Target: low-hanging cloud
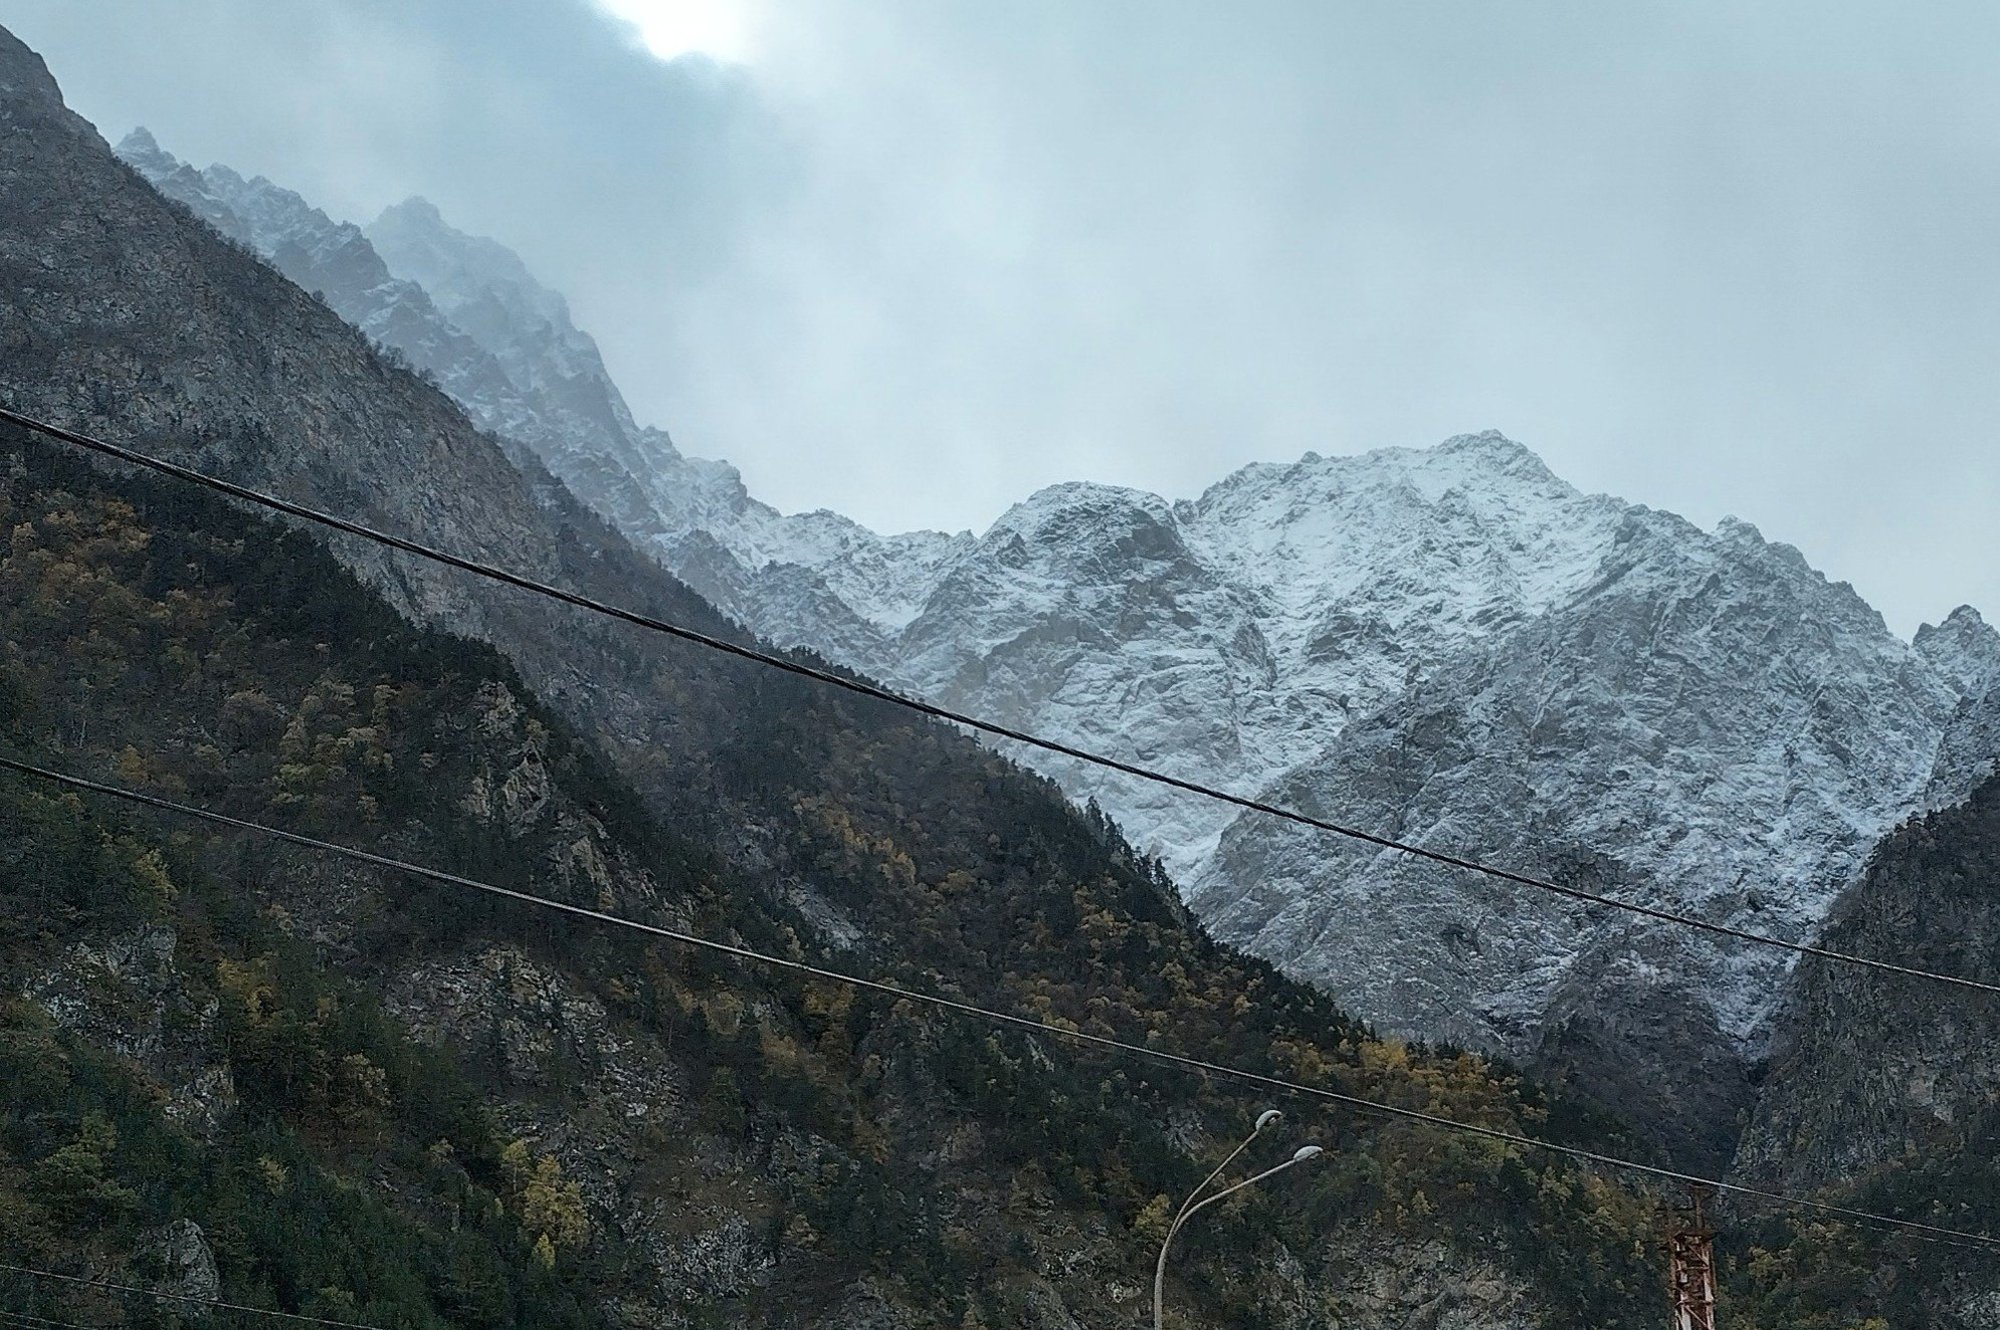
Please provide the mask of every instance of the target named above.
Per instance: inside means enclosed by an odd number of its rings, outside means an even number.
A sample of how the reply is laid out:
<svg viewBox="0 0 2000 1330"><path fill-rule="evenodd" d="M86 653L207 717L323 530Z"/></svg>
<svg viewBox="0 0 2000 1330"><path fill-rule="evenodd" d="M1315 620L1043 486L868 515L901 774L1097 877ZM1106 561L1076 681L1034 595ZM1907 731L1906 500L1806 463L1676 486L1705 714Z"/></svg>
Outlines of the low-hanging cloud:
<svg viewBox="0 0 2000 1330"><path fill-rule="evenodd" d="M748 65L654 58L630 29L587 0L279 5L237 1L18 0L9 23L45 51L76 104L112 134L144 121L178 154L264 172L358 219L409 191L431 195L460 226L498 236L571 297L639 410L695 452L732 458L758 493L785 507L832 506L880 527L981 525L1035 486L1079 475L1189 495L1244 461L1409 444L1494 425L1531 444L1571 480L1709 520L1735 511L1857 585L1904 631L1966 599L2000 607L2000 560L1987 524L2000 506L2000 459L1987 439L2000 411L1999 347L2000 91L1984 66L2000 28L1990 6L1457 4L1184 6L903 0L744 5Z"/></svg>

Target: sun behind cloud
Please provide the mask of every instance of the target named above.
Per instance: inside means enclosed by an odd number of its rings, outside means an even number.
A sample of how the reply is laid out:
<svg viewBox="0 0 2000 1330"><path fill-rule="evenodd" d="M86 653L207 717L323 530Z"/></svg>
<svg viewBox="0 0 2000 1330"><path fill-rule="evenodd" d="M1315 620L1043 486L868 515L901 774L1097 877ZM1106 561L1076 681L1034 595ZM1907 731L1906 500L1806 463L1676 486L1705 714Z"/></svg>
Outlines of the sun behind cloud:
<svg viewBox="0 0 2000 1330"><path fill-rule="evenodd" d="M632 26L647 49L658 59L667 60L698 53L725 62L742 62L749 56L749 25L746 0L595 0L604 12Z"/></svg>

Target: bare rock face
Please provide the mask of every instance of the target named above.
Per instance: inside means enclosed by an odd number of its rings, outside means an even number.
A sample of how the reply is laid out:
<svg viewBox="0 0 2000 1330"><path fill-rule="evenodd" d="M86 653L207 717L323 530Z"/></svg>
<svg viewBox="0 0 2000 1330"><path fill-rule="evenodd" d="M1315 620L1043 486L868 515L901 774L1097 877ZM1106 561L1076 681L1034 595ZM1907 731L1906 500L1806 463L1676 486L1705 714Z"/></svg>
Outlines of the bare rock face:
<svg viewBox="0 0 2000 1330"><path fill-rule="evenodd" d="M1008 510L986 533L878 535L830 512L783 516L754 499L728 464L684 457L661 432L639 427L565 303L500 244L456 230L420 198L392 208L365 229L334 222L270 182L187 168L139 135L119 149L149 180L326 297L352 323L436 377L480 425L530 445L540 461L664 565L757 632L1016 727L1381 832L1794 940L1810 939L1876 839L1913 808L1961 798L2000 751L2000 636L1967 607L1905 644L1845 584L1829 584L1795 551L1732 519L1707 532L1669 515L1573 488L1497 432L1457 437L1436 447L1247 467L1188 502L1090 483L1052 486ZM1505 1050L1631 1104L1687 1162L1715 1161L1734 1138L1786 964L1782 957L1713 946L1410 863L1067 759L1013 753L1109 811L1135 845L1163 856L1212 930L1335 992L1359 1015L1399 1032ZM1661 1066L1698 1066L1699 1077L1650 1095Z"/></svg>
<svg viewBox="0 0 2000 1330"><path fill-rule="evenodd" d="M1400 1243L1363 1235L1349 1245L1336 1244L1329 1254L1327 1309L1334 1324L1431 1327L1440 1330L1523 1330L1546 1323L1530 1295L1493 1266L1468 1268L1464 1261L1438 1245Z"/></svg>
<svg viewBox="0 0 2000 1330"><path fill-rule="evenodd" d="M522 1091L548 1090L565 1083L574 1090L585 1082L592 1100L624 1123L661 1125L677 1120L683 1096L680 1072L657 1045L630 1032L594 996L580 991L516 947L495 945L475 954L413 967L389 992L389 1007L421 1037L437 1045L454 1045L472 1061Z"/></svg>
<svg viewBox="0 0 2000 1330"><path fill-rule="evenodd" d="M923 1323L917 1313L897 1303L892 1293L875 1280L863 1279L851 1287L836 1310L815 1323L814 1330L916 1330Z"/></svg>
<svg viewBox="0 0 2000 1330"><path fill-rule="evenodd" d="M1301 1255L1275 1243L1239 1272L1255 1293L1263 1323L1277 1330L1316 1330L1319 1326L1424 1327L1428 1330L1527 1330L1547 1324L1545 1312L1526 1288L1506 1275L1497 1264L1467 1257L1440 1244L1411 1240L1377 1231L1346 1227L1332 1234L1317 1250Z"/></svg>
<svg viewBox="0 0 2000 1330"><path fill-rule="evenodd" d="M1813 1187L1850 1178L1883 1164L1950 1152L2000 1097L2000 1009L1984 995L1943 989L1933 983L1808 960L1794 978L1766 1085L1734 1167L1743 1178L1789 1188ZM1826 944L1864 955L1989 982L2000 981L2000 779L1990 778L1959 805L1913 819L1884 840L1861 880L1841 900L1826 931Z"/></svg>
<svg viewBox="0 0 2000 1330"><path fill-rule="evenodd" d="M74 946L58 965L29 980L25 995L48 1012L58 1026L113 1050L138 1065L164 1092L164 1111L169 1118L197 1132L214 1132L237 1103L236 1089L220 1040L218 1003L213 996L194 999L176 960L177 936L171 927L146 925L124 934Z"/></svg>
<svg viewBox="0 0 2000 1330"><path fill-rule="evenodd" d="M1966 1293L1949 1308L1947 1314L1950 1319L1944 1322L1949 1330L1983 1330L2000 1324L2000 1290Z"/></svg>
<svg viewBox="0 0 2000 1330"><path fill-rule="evenodd" d="M78 137L101 147L102 141L94 127L66 107L58 87L41 56L5 29L0 27L0 133L31 134L51 130L64 135Z"/></svg>
<svg viewBox="0 0 2000 1330"><path fill-rule="evenodd" d="M220 1279L215 1259L201 1227L192 1220L183 1218L170 1223L160 1230L157 1240L158 1258L166 1273L159 1286L185 1297L207 1301L218 1299L221 1293Z"/></svg>

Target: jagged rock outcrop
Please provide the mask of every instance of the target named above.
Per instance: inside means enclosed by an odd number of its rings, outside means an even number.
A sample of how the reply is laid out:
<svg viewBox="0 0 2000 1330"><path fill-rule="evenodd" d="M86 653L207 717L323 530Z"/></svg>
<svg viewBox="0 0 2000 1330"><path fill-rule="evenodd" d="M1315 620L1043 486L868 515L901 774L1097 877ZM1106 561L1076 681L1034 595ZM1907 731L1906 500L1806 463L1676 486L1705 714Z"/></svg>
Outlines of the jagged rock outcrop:
<svg viewBox="0 0 2000 1330"><path fill-rule="evenodd" d="M158 1236L159 1259L167 1277L160 1286L183 1297L199 1301L211 1301L221 1297L221 1284L213 1252L200 1225L189 1218L174 1220L162 1228Z"/></svg>
<svg viewBox="0 0 2000 1330"><path fill-rule="evenodd" d="M1977 611L1966 605L1954 611L1940 626L1921 626L1914 640L1914 646L1958 687L1963 700L1945 725L1923 800L1925 808L1943 807L1960 801L2000 767L2000 632L1985 623Z"/></svg>
<svg viewBox="0 0 2000 1330"><path fill-rule="evenodd" d="M682 456L663 433L638 426L564 302L501 245L454 230L422 199L394 207L365 230L335 224L270 183L186 168L137 135L120 149L151 181L326 294L348 319L434 375L483 426L525 441L556 474L667 567L757 632L1010 724L1382 831L1792 939L1809 938L1873 841L1911 808L1961 796L2000 749L2000 638L1967 607L1905 644L1846 586L1829 584L1796 552L1733 520L1713 530L1565 484L1525 448L1490 431L1419 449L1246 467L1188 503L1095 484L1056 485L1013 507L985 533L878 535L828 512L784 517L751 497L732 467ZM1385 1027L1509 1050L1588 1084L1651 1117L1676 1147L1713 1159L1740 1120L1783 962L1446 875L1064 759L1018 754L1112 813L1135 843L1164 857L1211 928L1333 991ZM1654 1074L1665 1061L1703 1069L1662 1096Z"/></svg>
<svg viewBox="0 0 2000 1330"><path fill-rule="evenodd" d="M1242 1127L1245 1096L1145 1065L1101 1065L799 976L770 974L354 865L6 784L9 834L62 865L60 911L8 875L3 939L8 1206L53 1263L89 1248L100 1268L146 1278L140 1231L196 1206L233 1217L214 1253L232 1294L360 1322L500 1323L523 1307L555 1324L612 1323L836 1324L846 1291L864 1287L890 1323L956 1325L974 1293L1002 1323L1098 1324L1131 1309L1156 1189L1182 1189ZM1277 1069L1280 1046L1327 1082L1463 1100L1486 1120L1526 1123L1535 1111L1511 1077L1478 1061L1383 1050L1317 994L1200 935L1110 827L946 728L667 644L341 540L323 548L203 492L93 464L9 426L4 443L4 724L11 751L53 752L63 764L655 922L696 911L709 935L817 958L815 917L786 903L810 895L861 936L841 964L1130 1039L1163 1039ZM37 94L7 99L0 165L0 392L11 405L607 599L726 635L736 630L537 469L268 264L160 195L92 138L53 121L54 86L10 34L0 33L0 90L40 77ZM203 948L177 987L218 997L243 1103L211 1144L161 1118L140 1059L120 1053L108 1026L56 1023L31 982L71 952L42 945L44 927L100 951L115 919L166 919ZM1368 1128L1337 1119L1353 1170L1321 1178L1368 1212L1390 1186L1493 1206L1499 1157L1390 1155L1387 1183ZM1547 1204L1615 1234L1637 1231L1629 1195L1548 1190ZM1634 1271L1624 1236L1598 1244L1619 1281L1565 1297L1610 1324ZM1305 1252L1321 1231L1310 1212L1254 1197L1245 1213ZM1185 1301L1260 1315L1234 1281L1210 1276ZM186 871L180 892L147 888L146 855L163 845ZM1547 1279L1555 1249L1531 1235L1507 1255L1527 1279ZM800 1170L778 1140L833 1141ZM1456 1246L1442 1220L1411 1215L1419 1232ZM689 1092L643 1099L648 1080Z"/></svg>
<svg viewBox="0 0 2000 1330"><path fill-rule="evenodd" d="M167 1118L197 1133L215 1132L237 1102L236 1088L221 1046L217 1004L213 997L191 997L177 961L178 938L171 926L145 925L98 941L75 943L59 962L28 979L23 991L62 1028L111 1049L143 1068L159 1087Z"/></svg>
<svg viewBox="0 0 2000 1330"><path fill-rule="evenodd" d="M1805 1189L1849 1180L1887 1165L1925 1157L1949 1157L2000 1100L2000 1007L1990 995L1843 965L1806 960L1792 982L1769 1075L1734 1168L1748 1181ZM1859 882L1841 898L1823 935L1827 946L1875 958L1990 983L2000 983L2000 779L1989 778L1961 804L1914 818L1883 840ZM1998 1161L1989 1138L1979 1146Z"/></svg>

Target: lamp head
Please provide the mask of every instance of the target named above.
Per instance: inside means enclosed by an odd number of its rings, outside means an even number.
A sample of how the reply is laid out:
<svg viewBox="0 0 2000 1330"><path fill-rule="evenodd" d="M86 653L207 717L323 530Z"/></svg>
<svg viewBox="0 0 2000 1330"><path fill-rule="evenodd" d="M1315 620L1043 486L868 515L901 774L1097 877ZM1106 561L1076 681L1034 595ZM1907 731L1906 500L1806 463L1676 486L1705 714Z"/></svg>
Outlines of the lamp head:
<svg viewBox="0 0 2000 1330"><path fill-rule="evenodd" d="M1256 1120L1255 1129L1259 1133L1282 1118L1282 1113L1275 1109L1267 1109L1260 1114Z"/></svg>
<svg viewBox="0 0 2000 1330"><path fill-rule="evenodd" d="M1318 1145L1306 1145L1297 1150L1292 1159L1292 1163L1301 1163L1323 1154L1323 1148Z"/></svg>

